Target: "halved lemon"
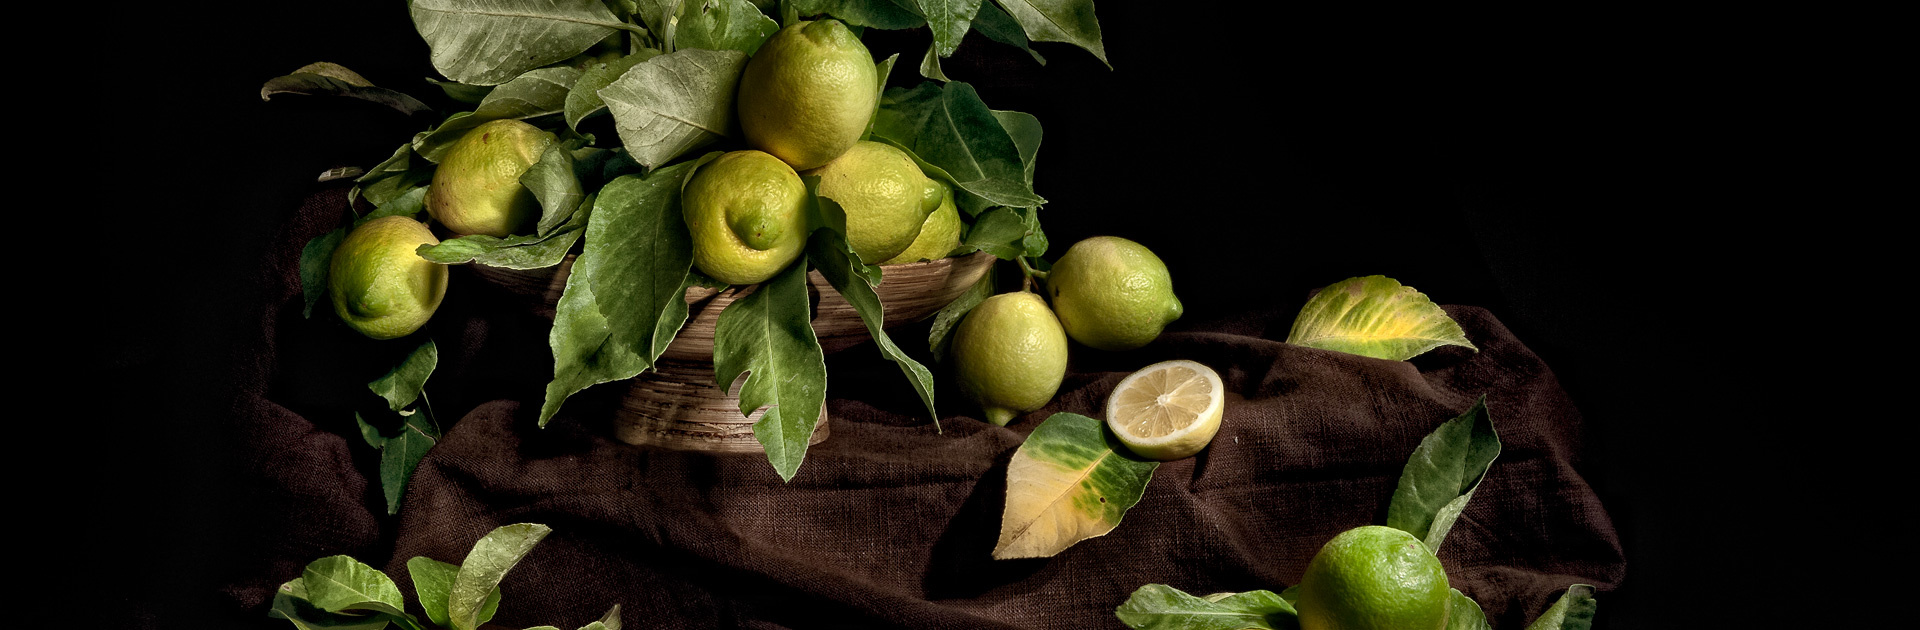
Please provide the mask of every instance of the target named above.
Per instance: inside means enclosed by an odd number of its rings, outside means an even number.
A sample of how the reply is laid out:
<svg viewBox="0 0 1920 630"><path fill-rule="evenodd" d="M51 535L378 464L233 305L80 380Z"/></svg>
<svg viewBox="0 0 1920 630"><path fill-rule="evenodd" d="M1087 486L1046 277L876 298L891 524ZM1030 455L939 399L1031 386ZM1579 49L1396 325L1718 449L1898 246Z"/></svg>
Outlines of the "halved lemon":
<svg viewBox="0 0 1920 630"><path fill-rule="evenodd" d="M1190 360L1172 360L1147 366L1123 379L1108 396L1105 412L1106 422L1123 444L1139 456L1162 461L1169 461L1191 456L1205 447L1219 430L1224 405L1224 387L1218 373L1204 365Z"/></svg>

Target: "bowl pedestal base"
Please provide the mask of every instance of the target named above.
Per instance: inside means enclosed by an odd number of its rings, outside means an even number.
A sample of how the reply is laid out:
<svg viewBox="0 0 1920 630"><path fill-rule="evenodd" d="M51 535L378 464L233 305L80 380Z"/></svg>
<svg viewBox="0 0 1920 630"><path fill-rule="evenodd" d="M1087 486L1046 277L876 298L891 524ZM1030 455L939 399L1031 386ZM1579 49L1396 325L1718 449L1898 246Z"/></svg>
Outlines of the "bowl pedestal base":
<svg viewBox="0 0 1920 630"><path fill-rule="evenodd" d="M737 391L746 374L725 389L715 384L716 376L711 362L687 361L662 358L657 368L631 379L631 389L614 412L614 436L627 444L660 446L673 449L718 452L764 452L763 446L753 435L753 425L765 414L765 407L743 416L738 397L729 392ZM824 404L809 445L823 442L831 434Z"/></svg>

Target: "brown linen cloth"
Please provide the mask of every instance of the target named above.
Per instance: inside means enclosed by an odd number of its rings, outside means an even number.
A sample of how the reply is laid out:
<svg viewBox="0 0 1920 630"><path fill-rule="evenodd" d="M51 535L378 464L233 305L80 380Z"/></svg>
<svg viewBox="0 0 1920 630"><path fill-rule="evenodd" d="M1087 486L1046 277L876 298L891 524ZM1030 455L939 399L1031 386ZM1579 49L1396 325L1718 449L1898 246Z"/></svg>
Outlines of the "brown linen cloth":
<svg viewBox="0 0 1920 630"><path fill-rule="evenodd" d="M304 241L329 229L345 207L343 186L312 195L269 260L261 336L243 364L243 393L234 408L246 448L252 499L271 515L231 544L246 559L222 585L230 604L264 614L273 589L317 557L346 552L394 577L418 615L404 563L416 555L457 563L478 538L500 525L533 521L554 529L506 578L498 625L580 627L618 603L627 628L1120 628L1113 611L1141 586L1159 582L1194 594L1283 588L1296 583L1318 546L1346 528L1381 523L1402 466L1422 437L1484 396L1504 449L1439 552L1453 586L1479 601L1495 629L1522 628L1575 582L1612 590L1625 575L1621 546L1607 513L1581 475L1584 421L1547 366L1485 309L1447 306L1480 352L1447 346L1405 363L1281 344L1293 313L1252 311L1230 320L1187 323L1136 352L1106 353L1075 346L1067 378L1052 403L1001 428L986 424L942 381L938 431L899 372L868 343L828 356L831 438L811 449L793 481L784 484L759 454L720 455L629 446L612 439L608 409L622 384L602 384L574 397L546 429L535 423L551 361L545 345L549 324L472 274L456 269L448 300L427 330L443 356L427 390L447 434L419 466L396 519L385 516L373 454L358 436L350 410L372 398L364 386L420 341L366 342L324 312L301 318L297 260ZM1032 428L1057 411L1097 416L1110 388L1134 369L1173 357L1199 361L1219 371L1229 391L1222 429L1207 451L1159 467L1141 500L1112 532L1045 559L994 561L1009 459ZM923 324L897 330L895 341L925 359Z"/></svg>

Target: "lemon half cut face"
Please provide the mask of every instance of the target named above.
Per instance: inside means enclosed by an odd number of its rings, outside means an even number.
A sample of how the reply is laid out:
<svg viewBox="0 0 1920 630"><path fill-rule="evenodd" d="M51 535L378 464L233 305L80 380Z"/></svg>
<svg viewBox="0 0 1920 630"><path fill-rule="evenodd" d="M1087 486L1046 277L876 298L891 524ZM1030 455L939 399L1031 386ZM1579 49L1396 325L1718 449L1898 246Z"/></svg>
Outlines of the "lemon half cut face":
<svg viewBox="0 0 1920 630"><path fill-rule="evenodd" d="M1217 373L1203 364L1187 360L1173 360L1147 366L1123 379L1108 396L1105 413L1108 426L1128 448L1143 457L1163 461L1179 459L1196 454L1210 442L1219 430L1224 408L1224 386Z"/></svg>

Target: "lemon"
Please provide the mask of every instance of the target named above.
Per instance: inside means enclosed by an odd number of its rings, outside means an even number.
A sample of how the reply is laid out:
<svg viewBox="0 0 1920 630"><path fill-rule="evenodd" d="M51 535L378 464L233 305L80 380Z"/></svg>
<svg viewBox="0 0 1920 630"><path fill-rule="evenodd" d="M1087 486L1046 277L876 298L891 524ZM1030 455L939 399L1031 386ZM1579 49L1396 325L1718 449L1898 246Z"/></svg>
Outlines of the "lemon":
<svg viewBox="0 0 1920 630"><path fill-rule="evenodd" d="M433 176L427 197L427 207L433 219L457 234L503 237L526 232L540 213L538 199L518 180L556 140L553 135L521 121L503 119L482 123L463 136L443 155Z"/></svg>
<svg viewBox="0 0 1920 630"><path fill-rule="evenodd" d="M762 282L790 265L803 253L807 237L807 190L797 174L782 160L761 151L747 150L726 153L701 167L686 184L682 200L683 216L692 237L694 265L703 273L724 283L742 285Z"/></svg>
<svg viewBox="0 0 1920 630"><path fill-rule="evenodd" d="M1219 430L1224 406L1224 387L1217 373L1205 365L1190 360L1172 360L1147 366L1125 377L1110 393L1105 407L1106 423L1123 444L1139 456L1162 461L1170 461L1191 456L1207 446Z"/></svg>
<svg viewBox="0 0 1920 630"><path fill-rule="evenodd" d="M944 258L960 246L960 234L961 222L951 189L936 180L931 180L941 191L940 205L928 216L921 226L919 233L908 247L896 256L880 263L884 265L904 264L924 260L938 260Z"/></svg>
<svg viewBox="0 0 1920 630"><path fill-rule="evenodd" d="M837 20L798 21L771 35L747 63L739 82L735 106L745 138L750 147L775 155L798 171L814 168L831 161L852 147L865 131L878 103L878 78L876 66L867 48L846 26Z"/></svg>
<svg viewBox="0 0 1920 630"><path fill-rule="evenodd" d="M945 185L925 176L913 159L901 149L880 142L860 141L838 158L805 174L820 177L817 193L832 200L844 211L846 240L862 261L870 263L892 259L912 244L929 216L942 202Z"/></svg>
<svg viewBox="0 0 1920 630"><path fill-rule="evenodd" d="M990 422L1003 427L1016 416L1038 409L1052 399L1064 377L1067 360L1067 339L1056 318L1039 295L1023 291L991 296L970 310L956 330L951 349L957 383L965 396L980 406Z"/></svg>
<svg viewBox="0 0 1920 630"><path fill-rule="evenodd" d="M1046 284L1056 311L1069 336L1087 346L1103 350L1127 350L1141 347L1154 340L1166 325L1182 316L1183 306L1172 291L1170 277L1166 265L1144 245L1121 237L1099 236L1077 242L1056 262L1048 273Z"/></svg>
<svg viewBox="0 0 1920 630"><path fill-rule="evenodd" d="M1413 535L1393 527L1363 526L1341 533L1324 545L1310 562L1301 582L1295 604L1302 630L1440 630L1448 625L1451 589L1439 560Z"/></svg>
<svg viewBox="0 0 1920 630"><path fill-rule="evenodd" d="M369 221L353 229L336 247L329 263L328 288L336 315L350 327L373 339L391 339L411 334L429 320L443 299L448 282L447 266L427 261L415 252L420 245L440 243L425 224L403 216L388 216Z"/></svg>

